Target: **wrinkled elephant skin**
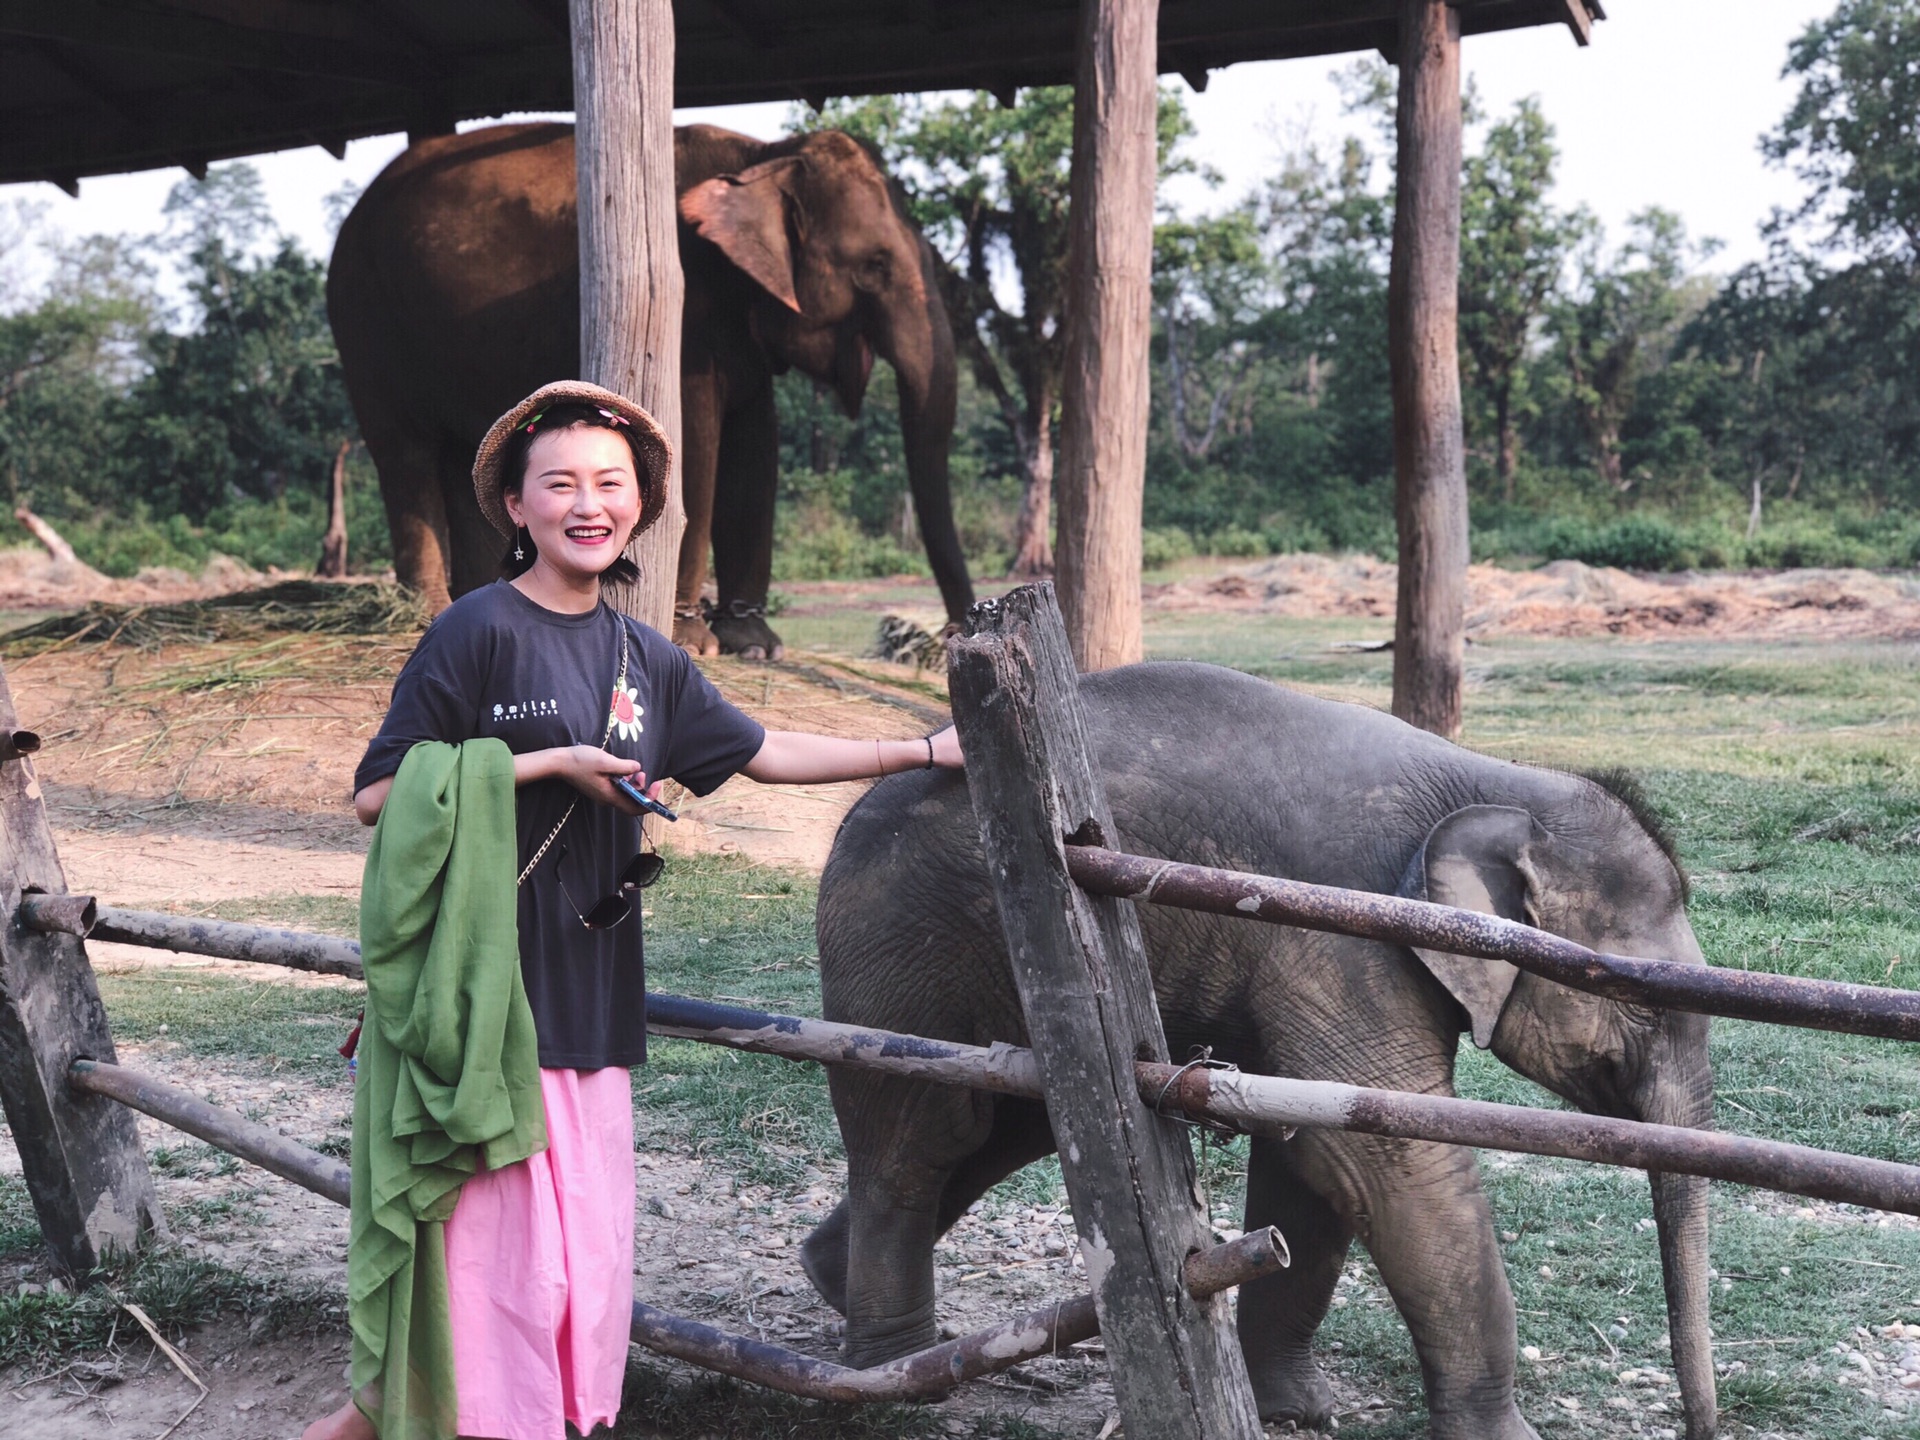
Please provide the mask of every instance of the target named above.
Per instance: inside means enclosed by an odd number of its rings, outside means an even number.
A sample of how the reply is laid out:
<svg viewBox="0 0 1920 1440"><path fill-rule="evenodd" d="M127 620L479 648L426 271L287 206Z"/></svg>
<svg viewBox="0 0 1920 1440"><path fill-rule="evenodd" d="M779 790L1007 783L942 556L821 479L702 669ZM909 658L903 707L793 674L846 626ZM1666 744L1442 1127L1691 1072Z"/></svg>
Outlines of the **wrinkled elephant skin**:
<svg viewBox="0 0 1920 1440"><path fill-rule="evenodd" d="M1685 881L1659 840L1624 801L1589 779L1480 757L1365 708L1317 700L1214 666L1157 663L1082 678L1090 735L1124 849L1184 861L1437 901L1524 921L1611 952L1704 963L1685 915ZM1600 1001L1497 964L1143 904L1139 911L1172 1055L1202 1046L1248 1071L1428 1093L1450 1093L1462 1030L1518 1071L1590 1112L1704 1126L1712 1115L1705 1021ZM1354 1238L1367 1247L1411 1332L1422 1365L1433 1436L1456 1440L1533 1436L1515 1405L1516 1313L1473 1152L1455 1147L1303 1128L1290 1141L1252 1141L1245 1228L1279 1225L1294 1253L1293 1268L1242 1289L1237 1324L1263 1415L1317 1426L1329 1417L1332 1395L1310 1352ZM847 816L822 879L817 920L825 1017L976 1044L1027 1041L963 773L911 773L883 781ZM1043 1109L1030 1102L838 1069L829 1078L848 1158L849 1194L803 1247L809 1278L846 1317L847 1363L866 1366L934 1341L933 1244L989 1186L1054 1148ZM1716 1417L1706 1312L1705 1188L1654 1177L1671 1327L1691 1440L1712 1435Z"/></svg>
<svg viewBox="0 0 1920 1440"><path fill-rule="evenodd" d="M708 125L676 129L675 161L683 274L681 481L688 520L676 580L676 638L693 650L777 659L781 642L766 624L779 448L773 377L795 367L832 391L847 414L858 413L876 354L895 369L908 480L927 553L950 617L962 617L973 595L952 517L948 461L957 389L953 334L933 273L931 252L872 153L843 133L825 130L769 144ZM496 576L504 545L483 520L469 488L473 453L492 419L539 385L580 371L575 141L570 125L536 124L484 128L416 143L377 176L342 225L329 271L328 304L346 382L383 490L399 577L438 607ZM718 594L710 629L699 608L710 545Z"/></svg>

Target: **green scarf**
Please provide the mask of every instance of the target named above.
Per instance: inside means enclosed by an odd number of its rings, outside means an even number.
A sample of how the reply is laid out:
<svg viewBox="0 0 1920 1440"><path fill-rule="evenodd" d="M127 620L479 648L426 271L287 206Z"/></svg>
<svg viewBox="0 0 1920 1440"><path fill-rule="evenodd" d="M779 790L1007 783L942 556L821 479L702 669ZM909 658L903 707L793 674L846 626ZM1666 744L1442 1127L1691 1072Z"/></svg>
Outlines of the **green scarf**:
<svg viewBox="0 0 1920 1440"><path fill-rule="evenodd" d="M349 1292L353 1399L384 1440L454 1440L457 1415L443 1227L480 1156L490 1170L525 1159L546 1145L536 1034L519 967L515 874L517 861L513 756L499 739L479 739L462 744L420 743L409 749L381 813L365 867L360 926L368 1005L358 1056L352 1160Z"/></svg>

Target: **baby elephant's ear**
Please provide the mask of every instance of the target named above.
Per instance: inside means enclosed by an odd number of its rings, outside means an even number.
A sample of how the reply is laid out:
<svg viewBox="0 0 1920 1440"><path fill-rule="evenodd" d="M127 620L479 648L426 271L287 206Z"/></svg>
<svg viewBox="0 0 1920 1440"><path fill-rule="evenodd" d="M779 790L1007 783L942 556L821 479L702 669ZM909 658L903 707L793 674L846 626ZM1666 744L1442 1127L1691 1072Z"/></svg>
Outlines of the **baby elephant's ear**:
<svg viewBox="0 0 1920 1440"><path fill-rule="evenodd" d="M1535 923L1536 875L1528 850L1546 837L1526 810L1511 807L1480 805L1458 809L1435 826L1410 865L1400 888L1401 895L1525 923ZM1488 1047L1501 1012L1521 972L1508 962L1467 957L1416 947L1414 951L1466 1011L1474 1041L1482 1050Z"/></svg>

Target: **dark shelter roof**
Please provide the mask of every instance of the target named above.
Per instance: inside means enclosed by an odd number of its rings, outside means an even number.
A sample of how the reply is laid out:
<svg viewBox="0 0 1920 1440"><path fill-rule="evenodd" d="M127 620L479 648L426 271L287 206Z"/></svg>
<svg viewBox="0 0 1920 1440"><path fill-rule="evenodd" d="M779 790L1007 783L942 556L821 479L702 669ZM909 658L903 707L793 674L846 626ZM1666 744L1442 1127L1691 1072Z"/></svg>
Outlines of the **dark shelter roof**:
<svg viewBox="0 0 1920 1440"><path fill-rule="evenodd" d="M211 160L317 143L338 154L352 138L405 130L417 135L449 131L456 122L517 111L572 108L566 0L0 0L0 184L45 179L74 192L81 177L176 164L200 174ZM696 105L963 88L1009 93L1014 87L1071 81L1078 0L677 0L676 104ZM1202 85L1206 71L1242 61L1393 49L1399 0L1160 0L1160 69ZM1466 33L1566 23L1583 43L1601 0L1457 0Z"/></svg>

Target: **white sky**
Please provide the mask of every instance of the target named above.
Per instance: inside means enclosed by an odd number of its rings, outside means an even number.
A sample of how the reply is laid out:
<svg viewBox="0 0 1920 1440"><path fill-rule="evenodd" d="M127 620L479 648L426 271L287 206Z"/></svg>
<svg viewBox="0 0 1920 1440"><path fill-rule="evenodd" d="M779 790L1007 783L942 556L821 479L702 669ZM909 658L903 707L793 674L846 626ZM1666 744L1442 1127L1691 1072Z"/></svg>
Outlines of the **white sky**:
<svg viewBox="0 0 1920 1440"><path fill-rule="evenodd" d="M1565 29L1554 27L1472 38L1465 46L1466 65L1492 115L1530 94L1540 95L1563 150L1558 199L1588 205L1615 233L1631 213L1654 203L1681 213L1694 236L1714 236L1726 245L1716 265L1729 267L1764 253L1757 229L1775 206L1792 203L1801 191L1794 177L1765 165L1756 141L1782 117L1795 92L1779 78L1789 40L1834 8L1830 0L1606 0L1611 19L1597 26L1593 46L1580 50ZM1242 65L1214 73L1206 93L1188 97L1198 130L1190 152L1227 176L1219 198L1236 197L1273 170L1283 136L1306 128L1330 138L1354 128L1329 77L1349 61L1339 57ZM354 141L342 162L315 148L256 157L276 219L316 254L331 248L322 201L348 179L364 185L404 146L403 136ZM0 186L0 202L22 197L46 202L49 223L72 235L101 231L147 232L159 228L161 204L183 171L167 170L85 180L78 201L47 185ZM680 119L702 119L770 137L779 132L788 107L776 104L682 111ZM1216 203L1202 193L1176 196L1189 207Z"/></svg>

